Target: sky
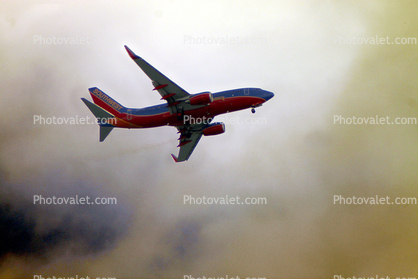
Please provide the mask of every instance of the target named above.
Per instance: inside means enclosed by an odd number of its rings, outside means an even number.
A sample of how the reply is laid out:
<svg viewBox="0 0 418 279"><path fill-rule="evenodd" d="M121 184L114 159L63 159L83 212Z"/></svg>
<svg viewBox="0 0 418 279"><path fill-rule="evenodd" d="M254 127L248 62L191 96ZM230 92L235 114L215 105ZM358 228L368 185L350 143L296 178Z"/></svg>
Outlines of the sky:
<svg viewBox="0 0 418 279"><path fill-rule="evenodd" d="M0 278L34 278L34 275L101 278L183 278L187 277L320 278L376 276L418 277L418 227L416 223L418 205L335 204L335 196L349 197L418 197L418 132L416 124L403 125L341 124L336 118L416 118L418 113L417 21L415 1L369 1L195 1L148 1L2 1L0 5L1 118L0 141L0 235L3 240L0 249ZM138 108L162 103L148 78L128 56L124 44L191 94L205 91L216 92L235 88L258 87L276 94L253 114L247 110L219 116L214 120L226 122L226 133L202 138L189 161L175 164L169 153L178 153L176 128L168 127L139 130L114 129L104 142L99 143L97 125L42 125L34 122L35 117L93 117L79 98L90 99L88 88L97 87L125 106ZM34 196L46 197L116 197L117 205L40 205L33 202ZM263 197L268 204L248 205L195 205L183 203L185 197ZM397 44L396 39L415 38L415 43ZM377 38L389 43L372 43Z"/></svg>

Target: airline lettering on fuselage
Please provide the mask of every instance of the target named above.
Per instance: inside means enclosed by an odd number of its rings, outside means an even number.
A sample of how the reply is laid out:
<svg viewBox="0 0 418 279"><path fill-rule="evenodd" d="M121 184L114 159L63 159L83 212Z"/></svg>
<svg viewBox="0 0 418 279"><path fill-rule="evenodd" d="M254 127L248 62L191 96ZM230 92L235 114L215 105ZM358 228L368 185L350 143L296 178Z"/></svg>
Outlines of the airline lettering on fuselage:
<svg viewBox="0 0 418 279"><path fill-rule="evenodd" d="M100 99L102 100L115 109L119 111L122 107L121 105L120 105L98 89L96 88L92 93Z"/></svg>

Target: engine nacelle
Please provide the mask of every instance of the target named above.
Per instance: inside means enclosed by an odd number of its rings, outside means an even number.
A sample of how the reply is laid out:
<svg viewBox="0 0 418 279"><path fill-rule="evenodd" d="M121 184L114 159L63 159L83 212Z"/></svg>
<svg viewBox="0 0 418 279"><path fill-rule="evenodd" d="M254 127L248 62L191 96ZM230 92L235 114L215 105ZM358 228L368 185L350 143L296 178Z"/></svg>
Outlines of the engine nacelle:
<svg viewBox="0 0 418 279"><path fill-rule="evenodd" d="M225 124L220 122L210 124L210 125L204 129L203 128L203 133L205 136L209 136L221 134L225 132Z"/></svg>
<svg viewBox="0 0 418 279"><path fill-rule="evenodd" d="M206 105L212 102L213 101L213 97L212 93L208 92L203 92L205 93L201 93L191 96L189 100L191 105Z"/></svg>

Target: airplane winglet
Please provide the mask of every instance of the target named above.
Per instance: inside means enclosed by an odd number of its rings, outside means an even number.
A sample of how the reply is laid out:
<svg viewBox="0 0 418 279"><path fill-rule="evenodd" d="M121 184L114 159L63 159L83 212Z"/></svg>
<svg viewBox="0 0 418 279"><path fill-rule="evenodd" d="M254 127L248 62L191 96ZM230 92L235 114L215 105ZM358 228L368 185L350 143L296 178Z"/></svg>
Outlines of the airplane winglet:
<svg viewBox="0 0 418 279"><path fill-rule="evenodd" d="M140 58L139 56L138 56L125 45L126 46L124 46L128 53L130 57L134 60Z"/></svg>
<svg viewBox="0 0 418 279"><path fill-rule="evenodd" d="M175 155L171 154L171 155L173 159L177 164L178 160L178 159Z"/></svg>

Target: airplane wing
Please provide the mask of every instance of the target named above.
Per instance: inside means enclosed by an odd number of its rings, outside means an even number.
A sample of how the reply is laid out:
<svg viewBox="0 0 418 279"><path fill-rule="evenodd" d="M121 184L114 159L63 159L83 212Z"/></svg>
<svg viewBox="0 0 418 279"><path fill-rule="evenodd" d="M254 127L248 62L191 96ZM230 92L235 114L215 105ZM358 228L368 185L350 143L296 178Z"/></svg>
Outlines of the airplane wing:
<svg viewBox="0 0 418 279"><path fill-rule="evenodd" d="M180 140L180 144L179 145L180 149L179 153L177 157L172 154L173 159L177 162L187 161L191 155L198 143L202 135L202 132L192 132L189 138L182 140Z"/></svg>
<svg viewBox="0 0 418 279"><path fill-rule="evenodd" d="M203 134L203 129L208 123L206 124L194 124L186 126L178 126L177 128L180 134L179 143L178 147L180 147L179 153L177 157L172 154L173 159L177 162L187 161L191 155L198 143Z"/></svg>
<svg viewBox="0 0 418 279"><path fill-rule="evenodd" d="M151 80L155 90L159 92L162 98L167 101L169 106L172 113L178 112L176 106L182 101L188 98L190 94L183 89L168 78L143 59L138 56L125 45L125 47L129 55L144 72Z"/></svg>

